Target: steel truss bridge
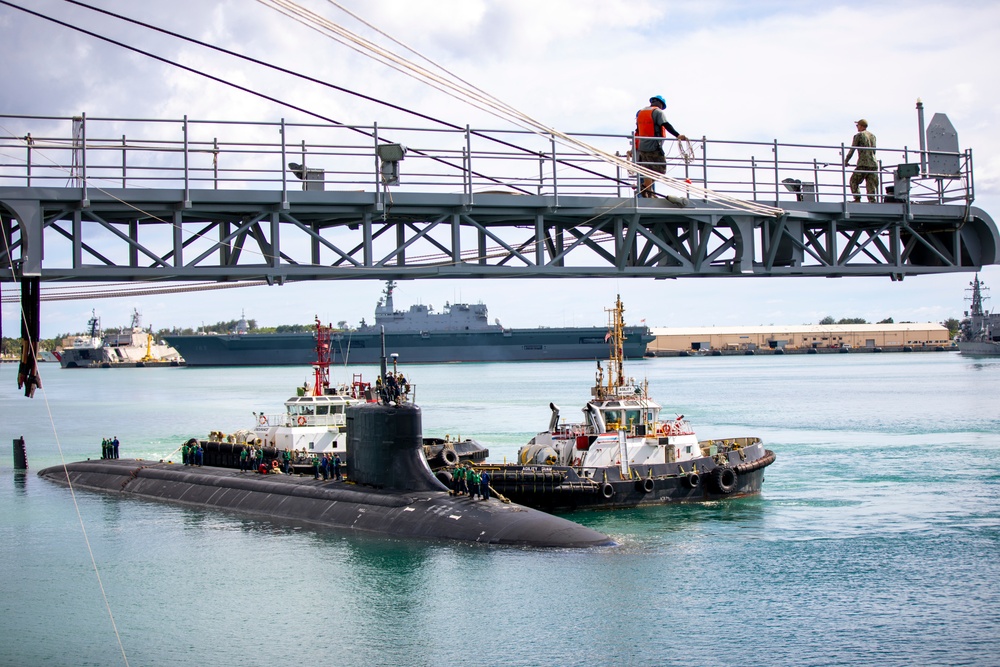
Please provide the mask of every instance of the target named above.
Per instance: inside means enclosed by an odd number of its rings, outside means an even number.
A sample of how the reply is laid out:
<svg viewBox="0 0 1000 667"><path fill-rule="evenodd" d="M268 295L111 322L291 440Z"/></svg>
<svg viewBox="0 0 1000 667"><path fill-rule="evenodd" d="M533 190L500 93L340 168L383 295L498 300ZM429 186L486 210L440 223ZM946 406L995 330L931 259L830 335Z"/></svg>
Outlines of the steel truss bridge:
<svg viewBox="0 0 1000 667"><path fill-rule="evenodd" d="M760 212L657 185L669 198L637 198L634 175L550 138L518 132L214 121L71 118L4 116L0 148L0 277L1 281L266 281L271 283L323 279L581 277L887 276L892 277L973 270L998 262L1000 236L990 215L975 207L971 151L929 155L909 149L878 149L880 186L874 202L855 203L848 187L851 171L843 166L847 147L697 140L694 155L668 154L668 175L685 183L782 210L776 213ZM630 136L574 135L611 153L628 150Z"/></svg>

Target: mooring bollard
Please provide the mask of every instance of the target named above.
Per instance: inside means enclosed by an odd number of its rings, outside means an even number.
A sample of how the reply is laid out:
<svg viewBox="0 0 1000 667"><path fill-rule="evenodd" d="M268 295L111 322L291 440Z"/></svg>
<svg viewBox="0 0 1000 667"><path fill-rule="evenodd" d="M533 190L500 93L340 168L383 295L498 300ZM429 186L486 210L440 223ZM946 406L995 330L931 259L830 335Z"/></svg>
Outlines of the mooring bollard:
<svg viewBox="0 0 1000 667"><path fill-rule="evenodd" d="M23 436L13 440L14 470L27 470L28 467L27 462L25 444Z"/></svg>

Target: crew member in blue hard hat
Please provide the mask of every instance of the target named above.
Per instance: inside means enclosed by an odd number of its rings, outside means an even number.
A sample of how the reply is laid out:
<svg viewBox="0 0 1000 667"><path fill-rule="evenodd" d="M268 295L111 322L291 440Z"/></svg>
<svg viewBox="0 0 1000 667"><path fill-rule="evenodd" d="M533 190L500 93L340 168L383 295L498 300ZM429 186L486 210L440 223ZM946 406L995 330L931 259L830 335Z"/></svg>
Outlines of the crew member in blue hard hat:
<svg viewBox="0 0 1000 667"><path fill-rule="evenodd" d="M666 160L662 142L668 133L679 140L687 140L686 136L676 131L666 118L664 111L666 103L662 96L657 95L649 99L649 106L639 110L636 115L636 124L634 149L637 154L637 162L650 170L663 174L666 170ZM640 177L640 197L654 197L654 180Z"/></svg>

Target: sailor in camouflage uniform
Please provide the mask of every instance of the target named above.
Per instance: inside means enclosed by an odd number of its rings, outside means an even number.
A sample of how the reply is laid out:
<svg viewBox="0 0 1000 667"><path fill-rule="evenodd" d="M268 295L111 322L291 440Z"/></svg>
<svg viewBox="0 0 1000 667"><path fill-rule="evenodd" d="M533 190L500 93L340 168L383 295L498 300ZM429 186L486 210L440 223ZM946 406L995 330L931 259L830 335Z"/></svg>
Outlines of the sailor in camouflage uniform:
<svg viewBox="0 0 1000 667"><path fill-rule="evenodd" d="M868 202L876 203L876 194L878 190L878 166L875 158L876 136L867 130L868 122L863 118L855 122L858 132L854 135L852 146L845 159L845 166L849 166L856 147L858 151L858 158L855 170L850 179L850 188L856 203L861 201L859 190L860 183L865 180Z"/></svg>

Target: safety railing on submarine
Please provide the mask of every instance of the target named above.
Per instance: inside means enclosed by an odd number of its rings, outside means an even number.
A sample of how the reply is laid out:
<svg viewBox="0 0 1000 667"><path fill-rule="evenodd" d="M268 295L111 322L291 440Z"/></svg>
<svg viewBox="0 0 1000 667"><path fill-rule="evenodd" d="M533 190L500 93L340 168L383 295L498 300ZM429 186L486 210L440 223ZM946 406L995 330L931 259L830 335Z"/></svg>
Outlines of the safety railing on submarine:
<svg viewBox="0 0 1000 667"><path fill-rule="evenodd" d="M281 190L285 202L289 190L375 192L378 201L391 201L392 191L463 193L470 205L481 192L555 197L570 196L636 197L636 177L628 171L556 139L520 130L415 128L373 125L357 126L299 123L180 119L142 119L0 115L0 187L33 187L80 188L84 202L90 191L111 188L182 189L187 202L191 190ZM725 140L693 139L691 151L682 151L675 140L665 141L668 177L738 198L760 202L851 202L855 196L848 186L855 167L844 166L850 146ZM878 148L878 189L873 198L880 202L901 201L892 184L901 165L907 165L910 203L970 203L975 199L971 149L952 154L903 148ZM630 155L631 135L574 133L570 136L614 155ZM670 192L660 184L661 194L692 195L687 192ZM859 196L869 201L863 183Z"/></svg>

